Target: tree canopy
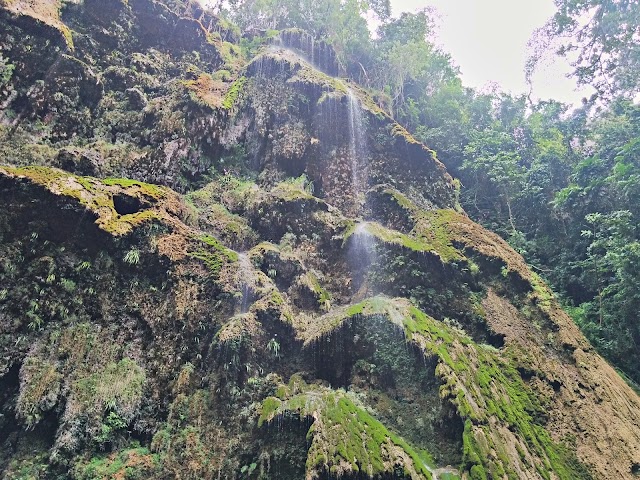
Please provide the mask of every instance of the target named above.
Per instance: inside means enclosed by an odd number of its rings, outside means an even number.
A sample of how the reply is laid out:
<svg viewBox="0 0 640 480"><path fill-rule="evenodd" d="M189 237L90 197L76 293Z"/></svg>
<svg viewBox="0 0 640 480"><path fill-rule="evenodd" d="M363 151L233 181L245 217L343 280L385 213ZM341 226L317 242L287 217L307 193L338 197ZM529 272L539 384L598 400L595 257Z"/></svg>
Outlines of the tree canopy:
<svg viewBox="0 0 640 480"><path fill-rule="evenodd" d="M544 27L537 32L536 41L537 47L529 60L528 74L531 74L545 49L552 45L557 47L557 53L568 58L573 66L573 75L581 85L592 85L596 90L598 96L610 99L620 95L631 98L640 92L640 6L637 0L555 0L557 11Z"/></svg>

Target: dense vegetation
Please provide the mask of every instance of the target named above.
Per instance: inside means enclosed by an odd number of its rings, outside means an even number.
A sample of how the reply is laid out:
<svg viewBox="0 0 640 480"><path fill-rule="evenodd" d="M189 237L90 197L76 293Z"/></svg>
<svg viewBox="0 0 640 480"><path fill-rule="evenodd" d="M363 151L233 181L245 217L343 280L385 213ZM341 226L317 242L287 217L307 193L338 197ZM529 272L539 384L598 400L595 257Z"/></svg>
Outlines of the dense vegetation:
<svg viewBox="0 0 640 480"><path fill-rule="evenodd" d="M637 224L640 219L640 107L631 100L640 89L637 34L640 22L640 7L633 1L595 1L556 0L558 12L534 37L536 47L526 71L530 74L547 47L558 46L558 53L573 58L577 82L594 86L598 92L576 110L553 100L532 102L526 97L509 95L498 91L481 93L463 86L454 61L431 41L432 25L428 9L391 18L388 4L352 1L310 2L245 0L236 3L228 15L245 29L300 27L335 45L345 73L358 83L377 92L378 101L417 137L436 151L439 157L462 183L461 204L473 218L506 238L553 287L585 333L603 354L635 381L640 383L640 322L636 319L640 306L640 229ZM366 27L366 16L376 15L381 23L374 39Z"/></svg>

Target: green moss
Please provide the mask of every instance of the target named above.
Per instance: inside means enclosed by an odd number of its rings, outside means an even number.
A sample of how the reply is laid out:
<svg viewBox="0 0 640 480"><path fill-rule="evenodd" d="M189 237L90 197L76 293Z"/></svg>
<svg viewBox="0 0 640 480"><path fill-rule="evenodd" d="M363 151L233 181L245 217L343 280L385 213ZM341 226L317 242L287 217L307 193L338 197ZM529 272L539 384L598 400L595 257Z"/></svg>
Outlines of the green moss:
<svg viewBox="0 0 640 480"><path fill-rule="evenodd" d="M230 86L223 100L222 104L223 108L228 110L232 109L235 104L237 99L245 84L247 80L245 76L241 76Z"/></svg>
<svg viewBox="0 0 640 480"><path fill-rule="evenodd" d="M127 179L109 179L101 180L91 177L85 177L71 174L54 168L31 166L18 168L5 166L0 168L0 173L5 172L10 175L27 179L33 183L47 188L52 194L65 196L73 199L95 213L97 217L96 224L103 230L115 236L123 235L129 233L133 228L149 222L162 220L162 216L158 210L146 209L136 213L121 216L116 212L113 200L114 192L109 187L117 186L128 189L134 189L131 194L151 197L158 200L167 194L163 187Z"/></svg>
<svg viewBox="0 0 640 480"><path fill-rule="evenodd" d="M57 30L63 38L69 50L73 50L74 46L72 34L71 30L61 21L60 14L63 3L61 0L32 0L28 2L17 2L14 0L1 0L0 6L6 8L16 15L24 15L32 18Z"/></svg>
<svg viewBox="0 0 640 480"><path fill-rule="evenodd" d="M189 253L189 256L201 260L205 265L209 271L213 278L217 278L222 268L225 263L238 261L238 254L220 243L215 237L208 235L195 236L195 240L203 246L195 251Z"/></svg>
<svg viewBox="0 0 640 480"><path fill-rule="evenodd" d="M458 249L454 247L451 238L444 226L446 222L446 215L440 214L432 216L433 221L431 229L421 231L419 235L407 235L394 230L388 229L377 223L372 222L368 222L359 226L364 230L364 234L369 234L385 244L397 245L403 248L418 252L428 252L437 255L443 262L462 261L467 259ZM349 237L359 231L357 226L347 231L344 236L345 243Z"/></svg>
<svg viewBox="0 0 640 480"><path fill-rule="evenodd" d="M577 461L574 450L565 444L554 442L547 431L538 419L544 418L545 405L541 404L539 398L522 379L515 366L518 362L500 350L484 348L463 334L417 309L405 300L375 297L341 309L322 318L329 333L350 318L357 317L366 322L368 317L384 317L404 330L407 339L418 346L428 355L438 358L437 373L443 382L440 392L441 396L454 404L465 424L463 440L463 456L464 468L475 478L517 478L518 468L510 463L513 461L499 443L505 439L496 435L495 428L487 425L503 425L521 441L534 458L541 460L534 466L542 478L549 479L552 471L560 479L589 478L586 469Z"/></svg>
<svg viewBox="0 0 640 480"><path fill-rule="evenodd" d="M293 178L286 181L282 182L275 186L271 193L281 199L289 202L299 200L312 200L321 201L315 198L310 192L308 187L309 183L304 175L297 178Z"/></svg>
<svg viewBox="0 0 640 480"><path fill-rule="evenodd" d="M465 422L465 433L463 439L465 465L476 478L484 478L485 471L491 472L490 478L501 478L505 473L513 479L517 472L509 463L508 457L504 455L493 461L474 436L471 426L478 424L481 431L489 417L496 417L523 441L533 456L541 459L547 464L544 469L539 465L541 476L548 479L552 470L560 479L585 478L577 476L575 454L562 445L553 442L544 427L536 422L535 418L543 416L544 410L537 397L523 381L516 369L513 361L503 360L498 352L481 348L470 340L453 333L443 324L412 307L410 320L405 319L405 327L413 339L417 335L428 341L423 344L448 367L451 377L460 382L459 386L448 384L443 385L443 394L452 398ZM486 431L485 436L491 439L491 433Z"/></svg>
<svg viewBox="0 0 640 480"><path fill-rule="evenodd" d="M419 210L416 206L410 199L400 192L394 189L384 189L383 193L390 196L394 202L398 204L402 208L413 214L417 213Z"/></svg>
<svg viewBox="0 0 640 480"><path fill-rule="evenodd" d="M261 410L261 414L258 421L258 426L262 426L265 421L268 421L273 418L283 402L279 398L273 397L269 397L263 401Z"/></svg>
<svg viewBox="0 0 640 480"><path fill-rule="evenodd" d="M327 305L327 302L331 302L331 296L329 292L323 288L318 279L313 273L307 271L306 278L308 279L308 283L316 298L319 305Z"/></svg>
<svg viewBox="0 0 640 480"><path fill-rule="evenodd" d="M102 370L92 374L75 382L73 387L75 399L87 409L97 409L101 413L108 409L130 413L141 400L146 377L144 370L131 359L125 358L116 363L110 363Z"/></svg>
<svg viewBox="0 0 640 480"><path fill-rule="evenodd" d="M106 178L100 181L105 185L112 186L114 185L126 188L136 187L142 194L156 199L160 199L166 197L166 188L161 186L138 181L136 180L124 178Z"/></svg>
<svg viewBox="0 0 640 480"><path fill-rule="evenodd" d="M532 298L543 312L549 313L551 308L552 303L555 299L551 290L535 272L530 272L530 283L533 290L531 296Z"/></svg>
<svg viewBox="0 0 640 480"><path fill-rule="evenodd" d="M236 72L245 64L245 60L242 49L241 47L226 41L219 42L214 39L213 41L216 45L224 63L226 69Z"/></svg>
<svg viewBox="0 0 640 480"><path fill-rule="evenodd" d="M391 126L391 135L395 138L402 138L408 143L412 144L421 145L419 141L414 138L406 129L399 124L396 123Z"/></svg>
<svg viewBox="0 0 640 480"><path fill-rule="evenodd" d="M283 401L272 396L264 400L259 424L270 423L277 415L294 415L300 418L311 417L315 420L308 432L307 436L311 443L306 462L307 471L335 475L342 473L345 465L354 473L361 472L370 477L376 477L391 473L394 464L404 464L404 460L393 451L393 446L400 447L411 459L411 465L404 465L406 471L415 471L423 478L430 479L431 475L426 465L430 458L424 458L399 436L390 431L370 414L342 392L321 387L305 385L299 379L294 387L281 391L304 391Z"/></svg>

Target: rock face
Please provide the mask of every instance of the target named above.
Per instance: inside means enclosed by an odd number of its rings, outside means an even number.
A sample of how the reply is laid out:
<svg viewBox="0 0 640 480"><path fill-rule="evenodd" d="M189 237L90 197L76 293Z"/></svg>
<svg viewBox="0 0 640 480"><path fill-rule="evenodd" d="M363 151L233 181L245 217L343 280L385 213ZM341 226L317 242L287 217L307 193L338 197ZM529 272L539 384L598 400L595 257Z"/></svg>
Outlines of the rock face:
<svg viewBox="0 0 640 480"><path fill-rule="evenodd" d="M457 206L455 184L432 152L409 135L356 86L337 78L334 57L299 31L282 32L280 39L254 34L240 50L238 34L194 3L146 0L110 0L69 3L3 1L0 12L2 56L16 68L0 90L3 120L1 126L0 209L0 468L5 478L101 478L430 479L534 479L633 478L640 473L640 399L590 347L543 283L504 241L471 221Z"/></svg>

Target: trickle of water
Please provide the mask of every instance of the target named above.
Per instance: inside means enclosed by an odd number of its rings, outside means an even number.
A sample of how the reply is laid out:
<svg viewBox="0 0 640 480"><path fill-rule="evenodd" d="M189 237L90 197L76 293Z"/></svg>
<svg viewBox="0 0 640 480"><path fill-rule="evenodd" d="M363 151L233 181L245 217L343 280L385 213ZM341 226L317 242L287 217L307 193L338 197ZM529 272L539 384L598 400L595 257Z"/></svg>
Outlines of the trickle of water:
<svg viewBox="0 0 640 480"><path fill-rule="evenodd" d="M240 290L241 294L241 298L238 305L241 315L248 312L253 299L256 287L255 282L255 278L251 261L246 253L238 253L238 268L236 280L236 284Z"/></svg>
<svg viewBox="0 0 640 480"><path fill-rule="evenodd" d="M350 267L352 272L352 278L354 282L354 286L358 289L362 286L367 274L370 270L372 265L376 259L375 240L367 229L367 223L359 223L356 227L351 239L349 250Z"/></svg>
<svg viewBox="0 0 640 480"><path fill-rule="evenodd" d="M368 154L368 147L366 137L366 126L363 111L359 100L351 88L347 87L348 107L349 135L349 154L351 166L352 188L352 195L357 199L364 193L368 180L367 162Z"/></svg>

